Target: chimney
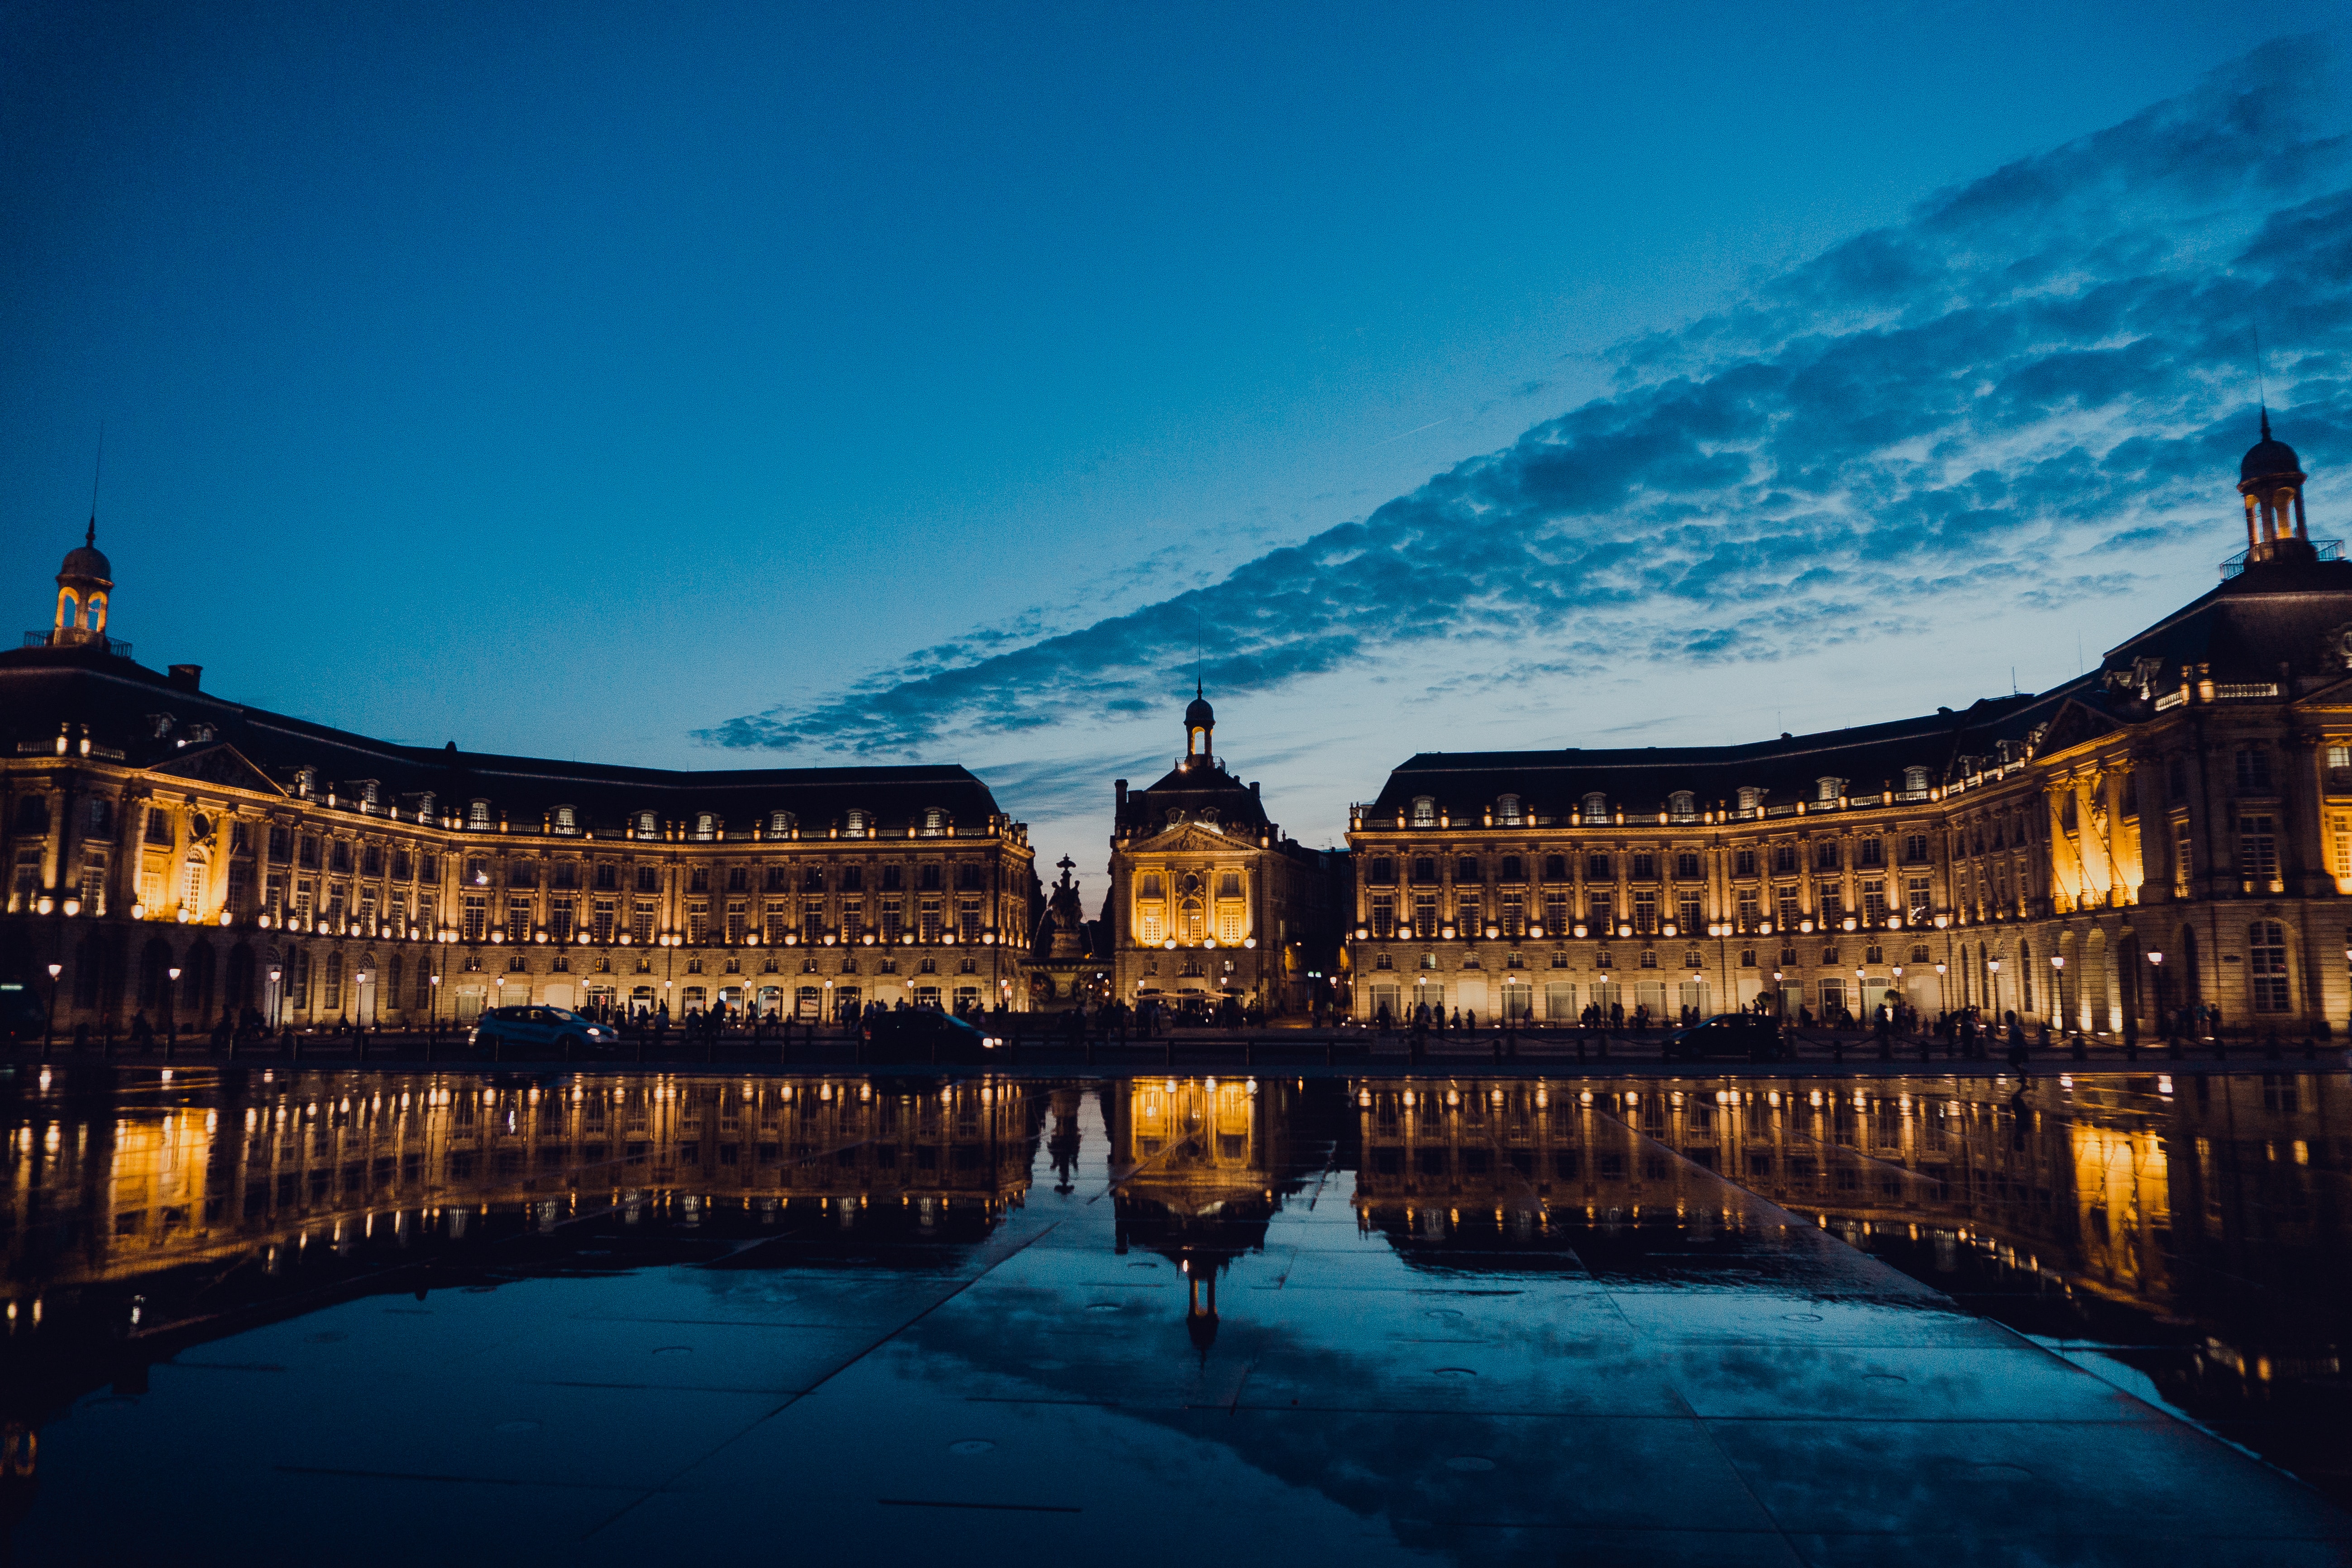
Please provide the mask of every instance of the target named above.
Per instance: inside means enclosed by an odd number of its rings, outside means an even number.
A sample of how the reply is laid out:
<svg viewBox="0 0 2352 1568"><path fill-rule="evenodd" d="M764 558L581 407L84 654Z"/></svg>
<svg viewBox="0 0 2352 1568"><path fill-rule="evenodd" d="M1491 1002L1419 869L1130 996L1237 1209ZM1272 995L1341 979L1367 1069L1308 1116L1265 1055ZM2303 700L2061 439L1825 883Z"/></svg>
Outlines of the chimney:
<svg viewBox="0 0 2352 1568"><path fill-rule="evenodd" d="M1260 781L1251 781L1249 786L1251 792L1255 797L1259 795L1260 790Z"/></svg>
<svg viewBox="0 0 2352 1568"><path fill-rule="evenodd" d="M174 664L168 667L167 682L173 687L190 691L199 690L202 666L193 664Z"/></svg>
<svg viewBox="0 0 2352 1568"><path fill-rule="evenodd" d="M1123 816L1127 807L1129 783L1125 778L1114 780L1117 811Z"/></svg>

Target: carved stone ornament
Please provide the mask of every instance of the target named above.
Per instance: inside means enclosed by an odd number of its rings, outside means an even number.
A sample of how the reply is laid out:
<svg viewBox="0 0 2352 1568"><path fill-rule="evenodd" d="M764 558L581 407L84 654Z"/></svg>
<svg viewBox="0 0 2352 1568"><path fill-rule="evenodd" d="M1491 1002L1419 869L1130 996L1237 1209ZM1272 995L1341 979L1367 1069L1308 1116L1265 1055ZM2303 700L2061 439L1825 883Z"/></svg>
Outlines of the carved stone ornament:
<svg viewBox="0 0 2352 1568"><path fill-rule="evenodd" d="M2335 671L2352 670L2352 624L2346 624L2325 634L2319 651L2318 662L2322 668Z"/></svg>

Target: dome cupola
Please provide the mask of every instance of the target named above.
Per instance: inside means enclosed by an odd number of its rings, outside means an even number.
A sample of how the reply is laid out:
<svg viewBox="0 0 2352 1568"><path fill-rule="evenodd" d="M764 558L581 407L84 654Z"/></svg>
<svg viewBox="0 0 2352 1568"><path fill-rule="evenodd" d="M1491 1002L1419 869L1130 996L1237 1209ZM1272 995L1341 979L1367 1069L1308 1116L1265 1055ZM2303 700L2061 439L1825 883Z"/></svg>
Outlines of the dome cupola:
<svg viewBox="0 0 2352 1568"><path fill-rule="evenodd" d="M2249 567L2271 562L2314 562L2318 555L2307 537L2303 494L2306 477L2293 448L2272 436L2266 407L2261 415L2260 439L2242 458L2240 489L2245 512L2249 543L2244 561Z"/></svg>
<svg viewBox="0 0 2352 1568"><path fill-rule="evenodd" d="M95 518L93 513L82 546L70 550L65 556L56 579L58 589L50 646L60 647L105 643L112 587L110 562L95 545Z"/></svg>

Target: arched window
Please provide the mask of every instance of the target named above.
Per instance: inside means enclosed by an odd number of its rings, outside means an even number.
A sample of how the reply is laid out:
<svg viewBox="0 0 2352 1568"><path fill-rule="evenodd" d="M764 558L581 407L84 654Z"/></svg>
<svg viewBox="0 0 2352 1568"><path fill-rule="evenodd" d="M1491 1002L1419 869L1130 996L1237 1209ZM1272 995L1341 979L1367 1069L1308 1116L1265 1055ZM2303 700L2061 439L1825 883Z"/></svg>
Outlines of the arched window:
<svg viewBox="0 0 2352 1568"><path fill-rule="evenodd" d="M709 840L716 837L717 828L715 814L706 812L696 815L694 836L698 840Z"/></svg>
<svg viewBox="0 0 2352 1568"><path fill-rule="evenodd" d="M71 589L61 589L58 610L58 625L63 629L79 629L80 625L79 598Z"/></svg>
<svg viewBox="0 0 2352 1568"><path fill-rule="evenodd" d="M1499 797L1496 804L1496 816L1499 823L1507 826L1519 826L1522 819L1520 796L1507 793Z"/></svg>
<svg viewBox="0 0 2352 1568"><path fill-rule="evenodd" d="M476 831L486 831L491 826L490 804L487 799L475 799L468 804L467 828Z"/></svg>
<svg viewBox="0 0 2352 1568"><path fill-rule="evenodd" d="M869 814L862 808L853 808L846 813L846 828L853 837L864 837L868 830L871 819ZM788 817L790 814L778 814Z"/></svg>
<svg viewBox="0 0 2352 1568"><path fill-rule="evenodd" d="M1412 803L1411 821L1414 826L1434 826L1437 819L1436 805L1433 796L1416 796Z"/></svg>
<svg viewBox="0 0 2352 1568"><path fill-rule="evenodd" d="M91 594L88 602L87 625L89 629L95 633L101 633L104 629L107 609L107 596L102 593Z"/></svg>
<svg viewBox="0 0 2352 1568"><path fill-rule="evenodd" d="M1181 903L1179 923L1179 940L1188 943L1198 943L1204 936L1202 905L1198 899L1187 898Z"/></svg>
<svg viewBox="0 0 2352 1568"><path fill-rule="evenodd" d="M1606 821L1608 814L1608 804L1605 795L1599 792L1591 792L1583 796L1581 816L1586 822Z"/></svg>
<svg viewBox="0 0 2352 1568"><path fill-rule="evenodd" d="M920 820L920 834L924 837L933 837L945 836L949 818L943 808L934 806L923 809Z"/></svg>
<svg viewBox="0 0 2352 1568"><path fill-rule="evenodd" d="M1198 814L1198 820L1205 826L1214 828L1219 821L1219 814L1215 807L1202 807Z"/></svg>
<svg viewBox="0 0 2352 1568"><path fill-rule="evenodd" d="M1677 791L1671 794L1669 799L1669 813L1673 819L1678 822L1687 822L1695 819L1697 815L1694 792Z"/></svg>
<svg viewBox="0 0 2352 1568"><path fill-rule="evenodd" d="M656 813L649 811L640 811L636 816L636 833L640 837L650 838L657 835L657 820Z"/></svg>
<svg viewBox="0 0 2352 1568"><path fill-rule="evenodd" d="M553 815L553 826L556 833L566 835L574 834L578 831L575 811L572 806L565 805L555 807Z"/></svg>

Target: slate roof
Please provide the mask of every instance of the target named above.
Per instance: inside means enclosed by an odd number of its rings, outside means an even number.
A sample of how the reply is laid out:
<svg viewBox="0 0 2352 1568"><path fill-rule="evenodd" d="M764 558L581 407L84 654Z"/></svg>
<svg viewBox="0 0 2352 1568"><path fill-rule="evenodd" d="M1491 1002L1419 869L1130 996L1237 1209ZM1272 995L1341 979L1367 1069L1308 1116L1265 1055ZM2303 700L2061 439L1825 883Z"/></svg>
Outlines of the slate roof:
<svg viewBox="0 0 2352 1568"><path fill-rule="evenodd" d="M0 651L0 744L15 755L19 742L52 742L63 725L85 725L95 745L120 749L131 767L167 769L195 748L187 742L192 726L203 725L289 793L298 768L315 767L320 788L353 795L357 780L377 780L380 800L403 804L430 791L446 810L483 797L520 828L558 805L571 805L586 830L618 829L631 813L652 809L667 823L713 811L728 829L743 829L777 809L793 812L803 829L833 826L853 807L868 811L887 834L935 807L947 811L958 829L980 828L999 808L986 784L960 764L690 771L620 766L398 744L223 700L95 647ZM154 715L171 716L171 733L158 737Z"/></svg>
<svg viewBox="0 0 2352 1568"><path fill-rule="evenodd" d="M1523 811L1543 817L1563 816L1587 795L1597 791L1633 815L1664 811L1675 791L1691 791L1700 810L1737 804L1741 787L1760 788L1766 806L1817 798L1819 778L1844 779L1852 795L1904 790L1906 769L1924 766L1930 783L1942 786L2049 724L2047 745L2071 743L2087 734L2153 717L2152 698L2179 686L2183 664L2200 664L2217 686L2281 684L2286 698L2343 680L2352 648L2352 563L2323 561L2254 565L2109 651L2099 669L2038 694L2013 694L1911 719L1729 746L1420 753L1394 770L1368 810L1375 819L1410 812L1414 798L1427 795L1457 823L1475 820L1503 794L1517 794Z"/></svg>

